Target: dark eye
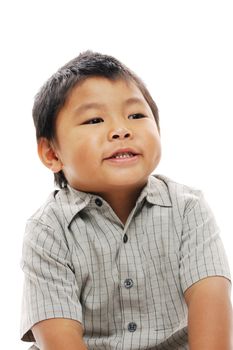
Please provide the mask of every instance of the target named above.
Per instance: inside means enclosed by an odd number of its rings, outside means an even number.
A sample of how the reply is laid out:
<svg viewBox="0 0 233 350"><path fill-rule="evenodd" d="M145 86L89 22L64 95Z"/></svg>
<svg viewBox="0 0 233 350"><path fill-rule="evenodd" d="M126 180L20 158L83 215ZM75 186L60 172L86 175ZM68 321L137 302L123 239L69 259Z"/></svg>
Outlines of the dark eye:
<svg viewBox="0 0 233 350"><path fill-rule="evenodd" d="M95 124L103 122L103 119L99 117L95 117L97 118L93 118L88 120L83 123L84 124Z"/></svg>
<svg viewBox="0 0 233 350"><path fill-rule="evenodd" d="M132 114L127 117L130 119L138 119L145 118L145 116L144 115L140 113L135 113L137 114Z"/></svg>

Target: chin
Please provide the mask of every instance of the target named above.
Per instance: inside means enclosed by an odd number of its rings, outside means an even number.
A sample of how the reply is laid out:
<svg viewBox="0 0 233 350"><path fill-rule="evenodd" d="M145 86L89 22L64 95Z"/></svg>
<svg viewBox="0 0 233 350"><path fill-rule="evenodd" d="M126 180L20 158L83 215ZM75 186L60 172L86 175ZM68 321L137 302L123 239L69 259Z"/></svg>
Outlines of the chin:
<svg viewBox="0 0 233 350"><path fill-rule="evenodd" d="M114 181L112 180L110 181L109 186L113 188L132 188L136 188L144 186L146 184L148 177L149 176L146 176L140 179L125 177L127 178L119 179L119 178Z"/></svg>

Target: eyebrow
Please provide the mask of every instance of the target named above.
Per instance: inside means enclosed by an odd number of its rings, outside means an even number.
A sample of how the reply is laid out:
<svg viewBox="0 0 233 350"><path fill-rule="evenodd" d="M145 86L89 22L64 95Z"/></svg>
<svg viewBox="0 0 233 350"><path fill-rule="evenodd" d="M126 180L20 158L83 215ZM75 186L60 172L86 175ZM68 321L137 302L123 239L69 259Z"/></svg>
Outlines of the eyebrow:
<svg viewBox="0 0 233 350"><path fill-rule="evenodd" d="M81 114L82 113L90 109L100 109L105 107L105 104L100 103L96 102L89 102L91 103L87 103L83 104L77 108L75 109L75 113ZM131 97L124 101L123 105L126 106L128 106L134 104L143 104L146 102L141 98L135 97Z"/></svg>
<svg viewBox="0 0 233 350"><path fill-rule="evenodd" d="M137 97L131 97L124 101L124 105L129 106L127 105L136 104L144 104L146 101L144 99Z"/></svg>
<svg viewBox="0 0 233 350"><path fill-rule="evenodd" d="M93 109L99 109L104 107L104 104L101 104L97 102L93 102L91 103L87 103L83 104L75 109L75 113L80 114L86 111L86 110Z"/></svg>

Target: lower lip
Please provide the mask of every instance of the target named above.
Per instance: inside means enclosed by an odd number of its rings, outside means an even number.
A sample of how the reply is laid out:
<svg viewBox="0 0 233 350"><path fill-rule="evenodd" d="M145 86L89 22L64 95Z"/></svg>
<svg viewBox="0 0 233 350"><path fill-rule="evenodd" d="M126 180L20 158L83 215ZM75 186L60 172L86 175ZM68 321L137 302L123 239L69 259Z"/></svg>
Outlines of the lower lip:
<svg viewBox="0 0 233 350"><path fill-rule="evenodd" d="M138 158L139 160L139 155L134 155L134 156L126 158L109 158L104 160L108 162L108 163L117 164L131 164L137 162Z"/></svg>

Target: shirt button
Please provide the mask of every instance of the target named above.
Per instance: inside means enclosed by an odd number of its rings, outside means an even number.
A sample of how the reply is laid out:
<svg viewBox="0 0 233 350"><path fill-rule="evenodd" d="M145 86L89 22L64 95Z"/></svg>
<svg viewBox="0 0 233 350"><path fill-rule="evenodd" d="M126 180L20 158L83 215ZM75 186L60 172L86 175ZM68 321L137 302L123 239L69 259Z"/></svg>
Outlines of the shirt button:
<svg viewBox="0 0 233 350"><path fill-rule="evenodd" d="M101 204L103 204L101 199L100 198L96 198L95 201L96 205L100 207L103 205Z"/></svg>
<svg viewBox="0 0 233 350"><path fill-rule="evenodd" d="M128 239L128 238L127 234L124 234L123 238L123 242L126 243L127 243Z"/></svg>
<svg viewBox="0 0 233 350"><path fill-rule="evenodd" d="M124 284L125 288L130 289L133 285L133 280L131 279L126 279L124 282Z"/></svg>
<svg viewBox="0 0 233 350"><path fill-rule="evenodd" d="M137 327L136 323L132 322L128 324L128 331L131 332L135 332L137 328Z"/></svg>

